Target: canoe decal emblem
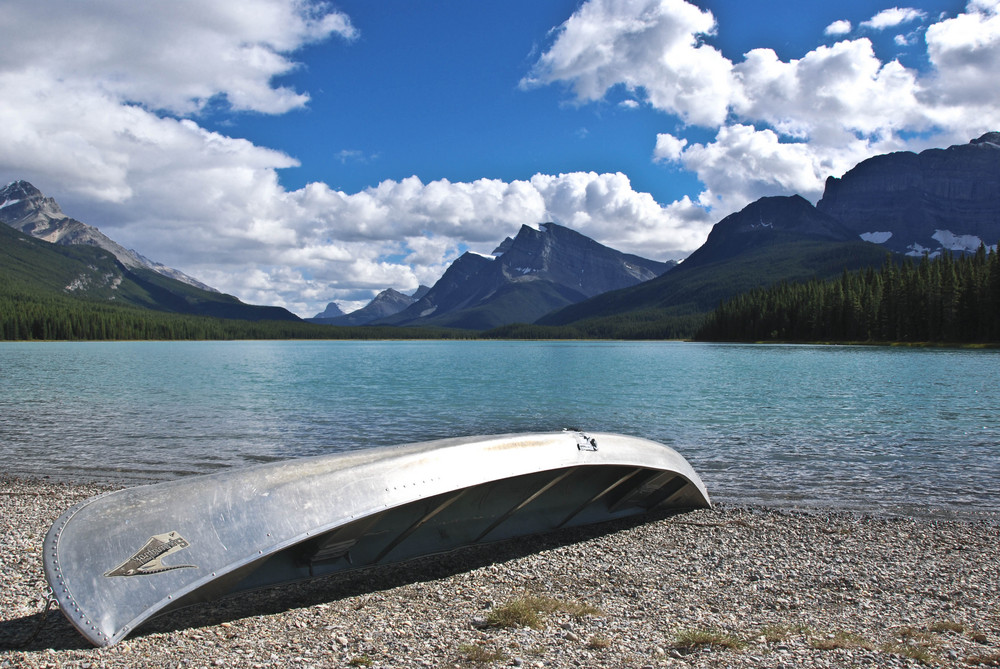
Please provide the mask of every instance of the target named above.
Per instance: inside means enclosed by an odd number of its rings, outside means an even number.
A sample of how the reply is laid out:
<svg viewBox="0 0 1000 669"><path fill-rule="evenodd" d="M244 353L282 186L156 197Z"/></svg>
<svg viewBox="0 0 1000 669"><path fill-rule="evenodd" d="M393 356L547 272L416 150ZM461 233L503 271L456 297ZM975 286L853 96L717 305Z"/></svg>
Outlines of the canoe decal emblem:
<svg viewBox="0 0 1000 669"><path fill-rule="evenodd" d="M175 530L167 533L153 536L133 555L127 560L115 568L105 573L105 577L146 575L184 568L195 568L195 565L163 565L162 560L167 556L182 550L190 546L189 542L182 537Z"/></svg>

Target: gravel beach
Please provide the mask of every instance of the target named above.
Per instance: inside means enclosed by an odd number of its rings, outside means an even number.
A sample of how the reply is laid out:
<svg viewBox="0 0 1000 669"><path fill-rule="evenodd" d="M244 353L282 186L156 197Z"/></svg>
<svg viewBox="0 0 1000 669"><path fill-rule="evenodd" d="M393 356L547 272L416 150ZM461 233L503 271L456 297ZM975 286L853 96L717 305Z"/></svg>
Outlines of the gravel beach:
<svg viewBox="0 0 1000 669"><path fill-rule="evenodd" d="M154 620L113 648L93 649L54 608L42 622L46 588L41 563L41 545L50 524L69 506L110 486L0 477L0 667L555 667L863 667L1000 666L1000 517L949 521L732 506L607 525L461 551L384 568L360 571L193 607Z"/></svg>

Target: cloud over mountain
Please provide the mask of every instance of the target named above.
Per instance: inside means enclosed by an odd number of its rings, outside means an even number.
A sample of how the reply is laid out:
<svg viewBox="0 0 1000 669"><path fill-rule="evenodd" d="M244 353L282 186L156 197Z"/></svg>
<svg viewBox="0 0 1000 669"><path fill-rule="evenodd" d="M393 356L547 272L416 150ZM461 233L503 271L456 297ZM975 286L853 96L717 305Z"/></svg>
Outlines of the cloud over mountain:
<svg viewBox="0 0 1000 669"><path fill-rule="evenodd" d="M837 175L874 153L964 142L1000 124L1000 88L988 85L1000 68L1000 0L972 0L957 17L933 19L919 9L896 8L870 16L860 36L820 45L792 60L764 47L729 56L714 44L727 29L711 12L684 0L588 0L552 31L546 43L510 82L511 95L529 95L523 90L564 86L572 103L598 106L618 89L630 94L612 107L632 116L653 108L662 114L663 132L650 131L647 150L669 179L671 169L692 174L696 190L672 202L658 202L627 173L579 166L557 173L528 172L516 178L424 179L396 174L353 192L314 179L288 188L278 175L301 165L298 157L205 120L230 115L307 115L312 92L288 84L288 75L305 67L305 51L321 42L362 43L365 28L331 5L300 0L179 1L139 7L130 0L83 3L64 0L11 0L0 14L0 179L26 179L57 198L67 214L100 227L108 236L249 302L283 305L301 314L313 314L330 300L363 303L388 285L404 291L432 283L463 250L488 252L493 241L515 233L521 225L553 220L615 248L662 260L682 257L702 243L712 222L762 196L796 192L816 199L827 176ZM919 71L876 54L873 33L902 26L922 30L929 68ZM359 143L331 152L330 161L348 165L379 152ZM835 39L853 34L846 19L826 30Z"/></svg>
<svg viewBox="0 0 1000 669"><path fill-rule="evenodd" d="M795 192L818 198L826 176L839 174L866 157L893 150L964 141L1000 123L1000 88L986 85L1000 66L1000 1L970 0L964 13L928 26L925 37L932 69L924 73L903 66L897 59L885 62L876 55L870 40L864 37L819 46L798 59L783 60L770 48L753 49L734 62L702 41L722 29L710 13L682 0L589 0L559 28L550 49L541 55L527 84L565 82L580 103L599 99L617 84L644 95L645 102L666 114L716 130L714 141L681 145L675 136L665 132L657 138L653 159L674 162L696 173L705 187L698 201L724 215L761 196ZM927 19L926 11L894 7L880 12L862 24L869 29L880 30ZM838 36L850 33L850 22L843 20L827 26L826 34Z"/></svg>

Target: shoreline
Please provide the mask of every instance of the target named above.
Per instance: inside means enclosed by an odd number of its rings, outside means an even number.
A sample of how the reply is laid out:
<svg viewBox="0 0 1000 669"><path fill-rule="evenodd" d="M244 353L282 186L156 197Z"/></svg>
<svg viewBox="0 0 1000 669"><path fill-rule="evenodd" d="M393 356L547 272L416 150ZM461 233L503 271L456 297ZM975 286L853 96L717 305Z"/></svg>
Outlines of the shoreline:
<svg viewBox="0 0 1000 669"><path fill-rule="evenodd" d="M862 500L834 505L818 499L804 499L800 496L794 497L756 497L711 495L712 504L730 509L762 509L780 513L791 513L809 515L833 514L884 519L909 519L926 521L959 522L982 522L1000 525L1000 511L968 504L946 507L911 504L886 503L873 507L863 507L868 500ZM170 477L154 476L142 476L120 472L107 472L99 476L91 474L81 475L68 472L58 472L42 475L30 470L0 471L0 489L10 480L45 483L56 486L76 486L106 490L113 490L144 485L153 485L190 476L202 476L205 472L187 473Z"/></svg>
<svg viewBox="0 0 1000 669"><path fill-rule="evenodd" d="M652 516L648 522L624 521L480 547L233 597L161 616L114 647L93 649L56 609L49 612L34 642L23 643L40 622L46 587L41 564L41 544L52 521L77 501L124 485L0 476L0 569L4 583L0 596L0 667L82 667L278 667L465 667L470 666L583 667L892 667L1000 665L1000 518L996 513L977 520L864 515L849 511L728 505L671 516ZM542 609L538 628L494 624L513 605Z"/></svg>

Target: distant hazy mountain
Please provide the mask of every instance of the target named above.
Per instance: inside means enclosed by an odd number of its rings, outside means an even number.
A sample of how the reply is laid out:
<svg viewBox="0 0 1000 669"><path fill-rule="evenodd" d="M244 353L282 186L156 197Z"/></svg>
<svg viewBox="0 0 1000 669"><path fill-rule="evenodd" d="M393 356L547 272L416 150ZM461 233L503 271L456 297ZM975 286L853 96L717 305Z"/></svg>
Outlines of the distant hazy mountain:
<svg viewBox="0 0 1000 669"><path fill-rule="evenodd" d="M62 245L90 245L110 251L124 265L129 268L143 267L168 277L208 291L218 291L177 270L148 259L134 251L123 247L103 234L96 228L66 216L54 199L46 197L30 183L22 180L10 183L0 191L0 221L26 234L51 243Z"/></svg>
<svg viewBox="0 0 1000 669"><path fill-rule="evenodd" d="M344 315L344 313L339 306L334 302L329 302L324 310L312 318L306 320L317 320L333 318Z"/></svg>
<svg viewBox="0 0 1000 669"><path fill-rule="evenodd" d="M60 209L52 200L38 196L30 184L19 182L4 189L5 198L0 213L6 219L20 221L40 236L29 236L15 227L0 224L0 275L4 276L1 288L42 300L49 294L83 300L128 305L167 312L247 320L300 320L284 308L248 305L234 297L174 279L141 263L125 264L114 251L122 248L89 226L57 215ZM75 234L82 239L95 239L101 243L66 243L66 238ZM26 195L31 201L22 207L23 198L8 197L13 194ZM56 239L56 243L42 240L43 235ZM51 219L53 225L46 227L46 219Z"/></svg>
<svg viewBox="0 0 1000 669"><path fill-rule="evenodd" d="M452 264L441 278L421 299L394 316L382 319L377 323L399 325L426 325L472 329L485 329L516 322L531 322L552 310L610 290L636 284L653 278L669 270L676 263L655 261L615 251L569 228L546 222L538 230L524 225L515 238L503 240L490 258L466 252Z"/></svg>
<svg viewBox="0 0 1000 669"><path fill-rule="evenodd" d="M888 252L916 255L974 251L981 243L994 244L1000 239L1000 132L985 135L969 144L915 153L903 152L874 157L859 164L839 179L828 179L824 196L815 208L800 196L763 198L716 223L704 244L671 272L640 285L606 293L543 316L536 322L546 325L570 325L622 337L621 323L645 322L651 334L668 320L705 314L725 299L763 285L835 276L843 271L881 265Z"/></svg>
<svg viewBox="0 0 1000 669"><path fill-rule="evenodd" d="M308 321L330 325L355 326L366 325L379 319L395 315L411 305L430 290L427 286L420 285L413 295L406 295L391 288L382 291L370 302L364 307L348 314L343 314L330 316L324 315L330 311L330 306L336 306L331 302L326 311Z"/></svg>

